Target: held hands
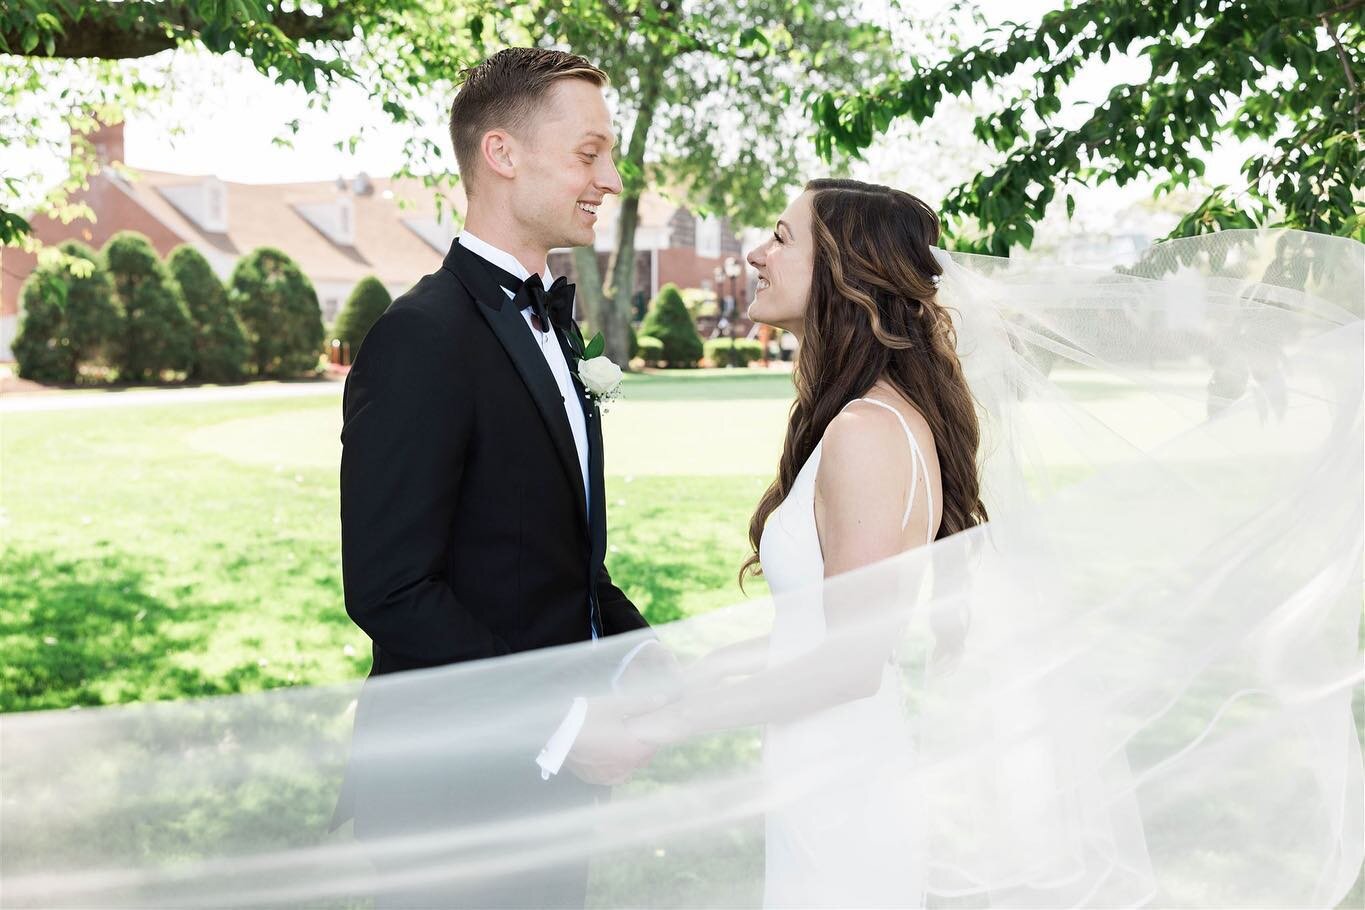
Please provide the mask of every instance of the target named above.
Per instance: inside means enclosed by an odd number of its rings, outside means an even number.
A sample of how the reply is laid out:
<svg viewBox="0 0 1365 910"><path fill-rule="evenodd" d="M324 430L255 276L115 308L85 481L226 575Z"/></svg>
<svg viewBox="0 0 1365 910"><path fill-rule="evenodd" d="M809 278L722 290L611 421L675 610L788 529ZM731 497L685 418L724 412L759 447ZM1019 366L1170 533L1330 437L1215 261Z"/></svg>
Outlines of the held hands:
<svg viewBox="0 0 1365 910"><path fill-rule="evenodd" d="M589 699L584 723L565 761L568 768L582 781L596 785L614 785L624 783L634 772L652 759L657 747L640 741L627 727L628 718L656 709L665 703L664 697L616 695Z"/></svg>
<svg viewBox="0 0 1365 910"><path fill-rule="evenodd" d="M700 730L688 719L688 701L684 695L718 687L730 680L759 672L767 662L768 642L765 636L718 648L680 670L670 651L665 652L670 660L670 705L627 719L625 723L628 732L641 742L656 747L681 740Z"/></svg>
<svg viewBox="0 0 1365 910"><path fill-rule="evenodd" d="M636 770L650 762L659 744L642 742L629 727L631 719L657 710L680 695L682 683L677 661L671 651L656 643L644 647L636 653L613 684L616 695L590 699L584 724L566 759L566 764L575 775L589 784L613 785L625 782Z"/></svg>

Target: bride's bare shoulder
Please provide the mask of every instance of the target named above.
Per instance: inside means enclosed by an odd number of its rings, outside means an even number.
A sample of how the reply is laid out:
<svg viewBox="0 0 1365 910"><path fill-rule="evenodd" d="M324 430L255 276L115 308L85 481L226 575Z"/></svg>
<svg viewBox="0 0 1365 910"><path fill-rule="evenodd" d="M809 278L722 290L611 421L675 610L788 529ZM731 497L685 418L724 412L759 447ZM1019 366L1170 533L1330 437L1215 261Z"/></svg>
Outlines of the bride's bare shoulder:
<svg viewBox="0 0 1365 910"><path fill-rule="evenodd" d="M905 445L904 432L895 414L885 408L863 402L854 402L838 414L831 422L824 433L819 470L817 476L817 490L826 495L840 494L859 501L873 498L904 475Z"/></svg>

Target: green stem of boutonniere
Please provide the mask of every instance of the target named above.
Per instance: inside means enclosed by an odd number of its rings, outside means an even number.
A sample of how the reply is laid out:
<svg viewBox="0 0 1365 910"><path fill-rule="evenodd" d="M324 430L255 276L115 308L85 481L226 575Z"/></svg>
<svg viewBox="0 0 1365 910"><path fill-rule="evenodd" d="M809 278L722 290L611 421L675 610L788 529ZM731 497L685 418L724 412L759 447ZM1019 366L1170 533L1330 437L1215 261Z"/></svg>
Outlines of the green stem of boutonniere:
<svg viewBox="0 0 1365 910"><path fill-rule="evenodd" d="M576 375L582 362L585 358L585 347L581 331L575 321L564 334L564 338L569 355L569 366L570 372Z"/></svg>

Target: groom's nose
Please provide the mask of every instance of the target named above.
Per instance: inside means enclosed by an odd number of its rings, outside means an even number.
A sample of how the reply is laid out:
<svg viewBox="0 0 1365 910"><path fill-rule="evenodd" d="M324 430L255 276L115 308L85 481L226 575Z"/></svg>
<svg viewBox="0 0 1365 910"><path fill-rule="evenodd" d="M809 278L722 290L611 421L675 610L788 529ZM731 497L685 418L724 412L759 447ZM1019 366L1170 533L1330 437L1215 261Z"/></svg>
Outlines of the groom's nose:
<svg viewBox="0 0 1365 910"><path fill-rule="evenodd" d="M605 173L598 174L598 186L604 193L621 194L623 187L619 172L610 154L600 156L599 161L605 162Z"/></svg>

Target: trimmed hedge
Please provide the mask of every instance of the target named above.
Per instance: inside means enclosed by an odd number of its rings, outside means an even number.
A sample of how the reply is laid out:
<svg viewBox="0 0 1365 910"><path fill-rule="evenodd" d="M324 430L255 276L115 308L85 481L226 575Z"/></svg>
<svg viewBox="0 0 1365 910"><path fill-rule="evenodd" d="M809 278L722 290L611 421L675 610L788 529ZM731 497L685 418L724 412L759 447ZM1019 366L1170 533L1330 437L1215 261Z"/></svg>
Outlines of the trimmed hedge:
<svg viewBox="0 0 1365 910"><path fill-rule="evenodd" d="M245 327L249 350L249 363L253 372L260 376L286 377L318 369L324 343L324 329L316 292L311 283L289 256L278 249L263 247L254 250L237 262L230 282L229 301Z"/></svg>
<svg viewBox="0 0 1365 910"><path fill-rule="evenodd" d="M65 316L67 290L65 269L40 267L34 271L24 284L21 295L21 320L12 348L17 364L19 376L33 381L47 383L73 383L77 375L77 359L68 337Z"/></svg>
<svg viewBox="0 0 1365 910"><path fill-rule="evenodd" d="M351 356L355 356L365 335L392 302L392 297L382 283L375 276L366 276L353 288L335 324L333 336L349 345Z"/></svg>
<svg viewBox="0 0 1365 910"><path fill-rule="evenodd" d="M722 338L715 338L704 343L705 357L714 366L726 366L743 367L754 361L760 360L763 352L761 343L755 340Z"/></svg>
<svg viewBox="0 0 1365 910"><path fill-rule="evenodd" d="M660 339L647 335L639 335L637 342L637 356L643 359L646 366L657 366L663 359L664 344Z"/></svg>
<svg viewBox="0 0 1365 910"><path fill-rule="evenodd" d="M704 352L703 342L685 305L680 292L676 285L669 283L662 288L651 304L639 333L658 339L663 345L662 359L671 367L696 367Z"/></svg>
<svg viewBox="0 0 1365 910"><path fill-rule="evenodd" d="M181 288L193 326L193 359L188 378L210 382L240 382L245 378L247 357L249 352L244 327L229 305L226 291L205 257L192 247L183 245L173 250L167 261L168 268Z"/></svg>
<svg viewBox="0 0 1365 910"><path fill-rule="evenodd" d="M115 350L122 331L123 315L115 298L111 279L99 255L89 247L74 240L60 245L61 252L86 264L70 262L40 267L34 271L22 289L22 319L13 346L20 376L40 382L73 382L78 379L80 364L107 358Z"/></svg>
<svg viewBox="0 0 1365 910"><path fill-rule="evenodd" d="M115 356L120 380L158 380L165 371L188 372L193 360L193 332L191 319L180 289L147 237L137 232L123 231L110 238L103 251L118 301L124 312L123 328Z"/></svg>

